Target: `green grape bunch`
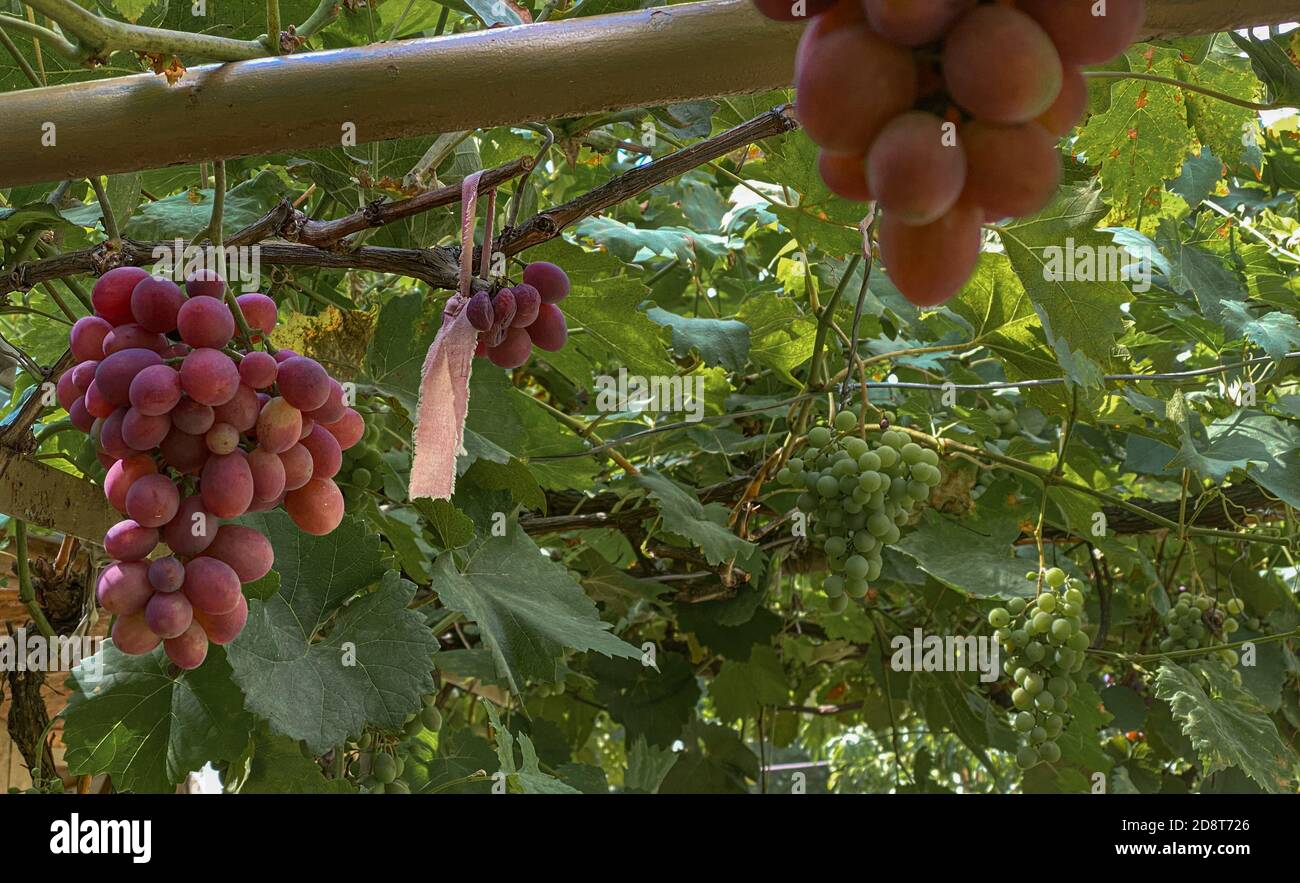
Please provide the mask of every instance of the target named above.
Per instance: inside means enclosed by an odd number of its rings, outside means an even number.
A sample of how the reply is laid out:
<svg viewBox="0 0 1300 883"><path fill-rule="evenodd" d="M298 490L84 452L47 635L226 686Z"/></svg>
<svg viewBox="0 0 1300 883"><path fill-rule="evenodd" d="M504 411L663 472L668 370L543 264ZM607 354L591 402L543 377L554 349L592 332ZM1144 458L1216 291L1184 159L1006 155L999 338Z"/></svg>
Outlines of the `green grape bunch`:
<svg viewBox="0 0 1300 883"><path fill-rule="evenodd" d="M1159 644L1159 649L1164 652L1210 648L1223 643L1241 627L1238 618L1245 610L1241 599L1231 598L1221 605L1209 595L1199 595L1183 592L1163 616L1165 635ZM1218 657L1231 668L1235 668L1239 660L1238 654L1229 647L1217 651Z"/></svg>
<svg viewBox="0 0 1300 883"><path fill-rule="evenodd" d="M1050 568L1043 575L1044 589L1035 599L1014 598L1005 606L990 610L988 620L1001 647L1008 655L1003 664L1003 671L1013 678L1011 725L1022 741L1015 760L1020 768L1027 769L1041 762L1054 763L1062 756L1057 740L1070 721L1068 700L1078 689L1090 639L1084 631L1084 584L1071 578L1058 568Z"/></svg>
<svg viewBox="0 0 1300 883"><path fill-rule="evenodd" d="M860 599L867 596L871 582L881 575L883 548L899 541L901 531L919 503L925 502L942 479L937 452L913 443L905 432L886 429L874 445L854 434L859 422L853 412L841 411L830 426L815 426L806 434L807 455L790 459L777 475L778 483L803 489L797 500L798 510L809 517L809 539L826 556L829 573L823 584L832 612L843 612L850 598Z"/></svg>

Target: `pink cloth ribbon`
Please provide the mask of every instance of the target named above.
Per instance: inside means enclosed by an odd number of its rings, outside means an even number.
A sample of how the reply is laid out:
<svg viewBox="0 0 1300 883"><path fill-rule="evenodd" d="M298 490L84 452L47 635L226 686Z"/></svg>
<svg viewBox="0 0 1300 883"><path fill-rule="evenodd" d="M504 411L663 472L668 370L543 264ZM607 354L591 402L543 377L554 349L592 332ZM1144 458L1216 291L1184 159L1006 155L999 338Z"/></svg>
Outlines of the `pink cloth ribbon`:
<svg viewBox="0 0 1300 883"><path fill-rule="evenodd" d="M448 499L454 494L457 456L463 451L463 433L468 410L470 374L479 336L464 312L471 290L478 187L482 172L475 172L465 178L462 184L461 260L458 291L446 303L441 326L427 353L422 369L420 391L413 434L413 455L409 491L409 498ZM491 190L488 194L489 217L486 223L483 250L484 268L490 265L492 213L496 194Z"/></svg>

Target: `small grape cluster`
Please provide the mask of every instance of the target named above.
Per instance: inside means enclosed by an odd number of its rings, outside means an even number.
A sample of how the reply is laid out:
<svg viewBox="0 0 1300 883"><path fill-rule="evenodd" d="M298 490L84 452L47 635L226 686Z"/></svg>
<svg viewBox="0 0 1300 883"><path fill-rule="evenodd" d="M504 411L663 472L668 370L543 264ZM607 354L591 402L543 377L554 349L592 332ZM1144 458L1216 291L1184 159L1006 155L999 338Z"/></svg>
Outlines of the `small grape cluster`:
<svg viewBox="0 0 1300 883"><path fill-rule="evenodd" d="M984 221L1034 214L1050 200L1062 177L1056 139L1069 133L1086 111L1088 94L1081 66L1106 62L1119 55L1136 39L1145 16L1144 0L1019 0L995 3L966 0L754 0L764 15L789 22L814 15L796 54L796 113L808 136L822 148L818 169L830 190L848 199L878 202L884 211L879 230L880 251L891 280L915 304L932 307L952 297L970 276L979 255Z"/></svg>
<svg viewBox="0 0 1300 883"><path fill-rule="evenodd" d="M1184 591L1164 615L1165 636L1158 644L1162 652L1207 648L1223 643L1226 636L1235 633L1241 627L1237 617L1243 613L1244 605L1239 598L1230 598L1221 606L1208 595L1194 595ZM1238 654L1229 647L1218 651L1219 658L1230 667L1235 667L1239 660Z"/></svg>
<svg viewBox="0 0 1300 883"><path fill-rule="evenodd" d="M55 394L75 426L90 436L106 474L103 485L108 502L126 518L108 529L103 545L114 562L102 571L96 589L100 605L116 617L111 632L116 648L131 655L146 654L162 643L169 658L184 670L202 665L210 643L229 644L246 624L248 609L240 585L260 579L272 568L274 553L267 538L249 527L219 522L282 505L299 528L316 535L329 534L343 518L343 499L333 479L342 462L342 452L357 442L366 427L342 387L318 362L286 349L270 352L236 348L236 316L226 301L226 283L213 271L196 271L183 287L134 267L118 267L99 277L91 293L94 314L77 320L69 335L75 365L60 376ZM248 293L234 299L254 344L265 341L277 323L276 302L262 293ZM148 561L162 542L172 554Z"/></svg>
<svg viewBox="0 0 1300 883"><path fill-rule="evenodd" d="M355 750L355 757L349 761L346 770L349 777L370 793L410 794L410 785L401 779L405 771L405 760L394 750L395 744L391 736L380 736L368 731L348 747ZM440 730L443 722L442 715L436 704L436 693L423 697L424 705L420 712L410 716L403 728L404 736L414 739L426 730L436 732Z"/></svg>
<svg viewBox="0 0 1300 883"><path fill-rule="evenodd" d="M567 324L564 315L556 305L569 294L570 280L562 268L550 262L531 262L524 269L522 282L514 287L503 287L490 294L485 291L475 292L465 308L471 325L480 332L476 356L487 358L500 367L508 369L519 367L528 361L533 345L548 351L560 351L567 340Z"/></svg>
<svg viewBox="0 0 1300 883"><path fill-rule="evenodd" d="M1042 762L1053 763L1060 759L1060 748L1056 741L1069 722L1068 699L1077 690L1089 640L1084 630L1084 594L1082 582L1071 579L1059 568L1050 568L1043 575L1044 589L1035 599L1014 598L1004 607L994 608L988 615L988 621L995 630L993 635L1008 656L1003 664L1003 671L1012 677L1016 685L1011 694L1012 706L1011 724L1023 743L1016 756L1017 764L1024 770Z"/></svg>
<svg viewBox="0 0 1300 883"><path fill-rule="evenodd" d="M807 458L791 458L776 476L780 484L804 488L797 498L798 509L811 517L811 540L826 556L829 573L823 584L832 612L843 612L850 598L866 598L872 581L881 575L883 547L896 542L917 504L926 501L942 477L936 453L911 441L905 432L886 429L875 446L852 433L858 426L858 418L850 411L841 411L833 420L834 429L820 425L808 431L805 441L812 454Z"/></svg>
<svg viewBox="0 0 1300 883"><path fill-rule="evenodd" d="M1016 414L1012 410L1001 405L995 405L986 412L995 425L995 438L1010 438L1020 432L1020 426L1016 418Z"/></svg>

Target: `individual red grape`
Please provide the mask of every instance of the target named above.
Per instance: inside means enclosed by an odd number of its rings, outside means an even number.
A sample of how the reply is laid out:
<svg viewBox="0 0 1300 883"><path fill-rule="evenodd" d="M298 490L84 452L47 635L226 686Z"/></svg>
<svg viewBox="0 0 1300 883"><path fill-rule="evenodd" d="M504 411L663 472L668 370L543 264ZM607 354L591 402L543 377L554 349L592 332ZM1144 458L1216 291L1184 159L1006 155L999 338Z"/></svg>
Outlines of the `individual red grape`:
<svg viewBox="0 0 1300 883"><path fill-rule="evenodd" d="M342 463L342 452L337 440L328 430L318 427L300 442L312 455L313 467L312 477L318 479L332 478L338 473Z"/></svg>
<svg viewBox="0 0 1300 883"><path fill-rule="evenodd" d="M207 613L218 614L228 613L236 607L242 594L238 576L230 566L217 558L207 557L195 557L185 565L185 579L182 591L187 596L194 607Z"/></svg>
<svg viewBox="0 0 1300 883"><path fill-rule="evenodd" d="M149 451L158 446L171 430L171 419L166 413L159 415L147 415L132 407L127 410L123 418L121 429L122 441L135 451Z"/></svg>
<svg viewBox="0 0 1300 883"><path fill-rule="evenodd" d="M299 441L302 427L302 416L300 411L282 398L272 398L262 409L256 423L256 433L259 446L269 452L278 454L288 450Z"/></svg>
<svg viewBox="0 0 1300 883"><path fill-rule="evenodd" d="M210 269L202 268L193 271L187 275L185 286L186 293L190 298L201 297L211 297L219 300L223 298L226 288L225 281L217 271Z"/></svg>
<svg viewBox="0 0 1300 883"><path fill-rule="evenodd" d="M203 554L222 561L233 569L242 583L249 583L260 579L270 571L274 563L274 550L269 540L262 534L252 528L236 524L227 524L220 527L216 539Z"/></svg>
<svg viewBox="0 0 1300 883"><path fill-rule="evenodd" d="M214 408L214 421L220 423L226 423L232 426L239 432L246 432L255 426L261 406L255 390L251 387L240 384L237 388L236 394L228 401Z"/></svg>
<svg viewBox="0 0 1300 883"><path fill-rule="evenodd" d="M531 262L525 268L523 274L523 282L537 290L543 303L554 304L563 300L570 293L570 279L562 268L550 262Z"/></svg>
<svg viewBox="0 0 1300 883"><path fill-rule="evenodd" d="M281 364L289 359L301 355L294 350L286 348L283 348L276 351L273 356L277 363Z"/></svg>
<svg viewBox="0 0 1300 883"><path fill-rule="evenodd" d="M191 670L199 668L205 660L208 652L208 639L199 622L192 622L183 635L163 641L164 651L170 660L183 670Z"/></svg>
<svg viewBox="0 0 1300 883"><path fill-rule="evenodd" d="M273 299L263 293L247 293L238 296L236 300L244 317L246 322L252 331L261 331L262 335L253 334L253 342L258 342L263 335L269 335L275 328L277 321L277 307Z"/></svg>
<svg viewBox="0 0 1300 883"><path fill-rule="evenodd" d="M182 340L187 344L196 348L220 349L230 342L235 333L236 323L230 309L223 301L212 297L201 296L189 298L180 309L176 320Z"/></svg>
<svg viewBox="0 0 1300 883"><path fill-rule="evenodd" d="M208 614L200 610L195 610L195 621L201 625L209 640L213 643L220 645L228 644L240 634L245 626L248 618L248 609L247 600L241 595L235 609L227 613L218 615Z"/></svg>
<svg viewBox="0 0 1300 883"><path fill-rule="evenodd" d="M98 365L98 361L92 360L79 363L71 369L70 373L72 377L72 381L76 388L83 393L88 389L94 378L95 371Z"/></svg>
<svg viewBox="0 0 1300 883"><path fill-rule="evenodd" d="M526 363L530 356L533 344L529 329L511 327L506 329L506 333L500 344L488 347L487 356L497 366L507 369L511 369L519 367Z"/></svg>
<svg viewBox="0 0 1300 883"><path fill-rule="evenodd" d="M347 408L339 420L330 424L324 424L324 428L331 432L339 443L341 449L346 451L356 444L361 438L365 431L364 421L358 412L351 408Z"/></svg>
<svg viewBox="0 0 1300 883"><path fill-rule="evenodd" d="M193 619L193 607L183 592L156 592L147 603L145 609L145 619L151 631L165 639L178 637L188 629Z"/></svg>
<svg viewBox="0 0 1300 883"><path fill-rule="evenodd" d="M1030 121L1049 109L1060 93L1063 76L1061 59L1051 39L1033 19L1016 9L1000 5L980 5L964 15L949 33L944 45L942 59L945 81L952 99L980 120L1010 124Z"/></svg>
<svg viewBox="0 0 1300 883"><path fill-rule="evenodd" d="M70 420L77 429L85 433L89 433L92 427L95 418L86 409L84 397L77 399L68 410Z"/></svg>
<svg viewBox="0 0 1300 883"><path fill-rule="evenodd" d="M131 323L117 326L105 338L103 344L104 354L108 355L126 349L149 349L159 354L170 345L164 335L148 331L138 324Z"/></svg>
<svg viewBox="0 0 1300 883"><path fill-rule="evenodd" d="M205 443L210 452L217 455L226 455L231 453L238 447L240 438L239 431L229 424L225 423L215 423L204 436Z"/></svg>
<svg viewBox="0 0 1300 883"><path fill-rule="evenodd" d="M127 412L127 408L118 408L109 417L104 419L98 434L98 441L101 450L115 458L122 459L137 452L127 444L122 436L122 429L123 421Z"/></svg>
<svg viewBox="0 0 1300 883"><path fill-rule="evenodd" d="M114 646L121 652L128 655L145 655L154 650L162 639L150 630L145 619L144 609L140 609L130 614L118 616L113 623L111 633Z"/></svg>
<svg viewBox="0 0 1300 883"><path fill-rule="evenodd" d="M169 414L180 403L182 394L180 376L176 370L164 363L147 367L138 373L132 380L128 389L128 400L133 408L143 414L150 416L159 416Z"/></svg>
<svg viewBox="0 0 1300 883"><path fill-rule="evenodd" d="M805 21L824 12L835 4L838 0L753 0L755 7L765 16L776 21L785 22L800 22Z"/></svg>
<svg viewBox="0 0 1300 883"><path fill-rule="evenodd" d="M108 469L104 484L105 497L115 509L124 514L126 510L126 496L132 484L139 478L146 475L157 473L157 467L152 458L145 454L135 454L120 460Z"/></svg>
<svg viewBox="0 0 1300 883"><path fill-rule="evenodd" d="M220 525L217 517L205 509L200 495L196 495L185 498L181 503L176 515L162 530L162 539L174 553L184 556L196 556L205 551L214 539Z"/></svg>
<svg viewBox="0 0 1300 883"><path fill-rule="evenodd" d="M521 283L513 288L513 293L516 309L511 325L518 328L525 328L534 322L538 314L542 302L540 292L533 286L527 283Z"/></svg>
<svg viewBox="0 0 1300 883"><path fill-rule="evenodd" d="M280 363L277 380L277 386L282 398L300 411L312 411L324 405L329 397L332 380L322 366L314 360L306 357L297 356Z"/></svg>
<svg viewBox="0 0 1300 883"><path fill-rule="evenodd" d="M1138 39L1145 16L1145 0L1107 0L1103 4L1093 0L1020 0L1018 6L1040 24L1055 43L1061 57L1066 63L1079 66L1101 64L1122 54Z"/></svg>
<svg viewBox="0 0 1300 883"><path fill-rule="evenodd" d="M284 509L299 528L312 535L323 536L332 532L341 522L344 512L344 503L342 495L337 486L331 479L312 479L299 489L286 493Z"/></svg>
<svg viewBox="0 0 1300 883"><path fill-rule="evenodd" d="M554 304L544 303L540 309L538 317L526 330L531 340L532 344L543 350L552 351L558 351L562 349L567 339L567 325L563 313Z"/></svg>
<svg viewBox="0 0 1300 883"><path fill-rule="evenodd" d="M471 296L466 306L466 315L472 327L481 332L487 331L491 328L493 321L493 312L492 299L486 291L478 291Z"/></svg>
<svg viewBox="0 0 1300 883"><path fill-rule="evenodd" d="M116 410L117 406L104 397L96 383L92 381L84 396L84 405L92 418L105 419Z"/></svg>
<svg viewBox="0 0 1300 883"><path fill-rule="evenodd" d="M98 316L86 316L77 320L70 332L70 345L74 358L79 362L84 362L102 359L104 354L103 343L107 334L113 330L112 325L106 320Z"/></svg>
<svg viewBox="0 0 1300 883"><path fill-rule="evenodd" d="M498 291L492 303L493 309L493 328L501 328L511 324L517 311L515 299L512 289L506 288Z"/></svg>
<svg viewBox="0 0 1300 883"><path fill-rule="evenodd" d="M182 362L180 371L181 385L186 394L199 403L214 406L224 404L236 394L240 385L238 369L230 358L219 350L208 348L195 348Z"/></svg>
<svg viewBox="0 0 1300 883"><path fill-rule="evenodd" d="M114 524L107 532L104 539L104 547L109 556L120 561L137 561L147 557L159 543L159 531L155 528L143 527L133 520L127 519Z"/></svg>
<svg viewBox="0 0 1300 883"><path fill-rule="evenodd" d="M91 300L95 313L115 326L133 321L130 305L131 296L135 286L149 275L146 271L137 267L123 266L110 270L98 279L94 285L91 294Z"/></svg>
<svg viewBox="0 0 1300 883"><path fill-rule="evenodd" d="M167 593L179 591L183 584L185 572L184 566L179 559L174 556L166 556L149 562L147 577L155 591Z"/></svg>
<svg viewBox="0 0 1300 883"><path fill-rule="evenodd" d="M94 384L104 399L116 406L125 406L130 404L129 395L130 386L136 375L150 366L162 364L162 359L155 351L141 348L132 348L118 351L106 356L96 368Z"/></svg>
<svg viewBox="0 0 1300 883"><path fill-rule="evenodd" d="M861 202L871 201L873 197L866 177L866 160L863 156L820 150L818 156L818 172L829 190L844 199Z"/></svg>
<svg viewBox="0 0 1300 883"><path fill-rule="evenodd" d="M185 475L198 475L210 455L203 436L184 433L174 426L160 445L160 452L165 463Z"/></svg>
<svg viewBox="0 0 1300 883"><path fill-rule="evenodd" d="M333 423L342 418L347 407L346 394L343 385L331 379L331 389L325 404L318 408L303 415L305 424L308 419L320 424Z"/></svg>
<svg viewBox="0 0 1300 883"><path fill-rule="evenodd" d="M141 327L151 332L168 333L176 329L178 312L185 301L185 296L180 287L170 280L162 277L148 277L138 282L132 292L130 304L132 316Z"/></svg>
<svg viewBox="0 0 1300 883"><path fill-rule="evenodd" d="M284 492L286 478L285 467L280 455L268 452L259 447L248 453L248 463L254 486L253 499L255 504L276 499Z"/></svg>
<svg viewBox="0 0 1300 883"><path fill-rule="evenodd" d="M881 131L869 153L867 166L869 187L883 209L905 223L920 225L931 223L951 209L961 195L966 176L965 159L953 126L933 114L911 110L891 120Z"/></svg>
<svg viewBox="0 0 1300 883"><path fill-rule="evenodd" d="M952 297L968 281L977 261L982 239L981 232L982 213L979 207L959 202L949 213L933 223L925 226L910 226L885 213L880 226L879 241L880 252L890 279L909 301L919 306L935 306Z"/></svg>
<svg viewBox="0 0 1300 883"><path fill-rule="evenodd" d="M154 591L147 578L148 564L138 561L114 562L102 571L97 584L96 597L101 607L108 612L120 616L142 610Z"/></svg>
<svg viewBox="0 0 1300 883"><path fill-rule="evenodd" d="M235 518L245 513L252 501L254 484L246 456L240 449L229 454L210 457L204 465L200 478L200 491L205 509L221 518Z"/></svg>
<svg viewBox="0 0 1300 883"><path fill-rule="evenodd" d="M61 408L68 411L74 402L84 394L77 389L73 379L73 369L68 369L61 374L56 384L56 398Z"/></svg>
<svg viewBox="0 0 1300 883"><path fill-rule="evenodd" d="M199 403L190 398L183 398L175 406L171 412L172 421L174 426L181 431L193 435L201 435L211 428L215 420L215 411L211 406Z"/></svg>
<svg viewBox="0 0 1300 883"><path fill-rule="evenodd" d="M278 370L278 364L270 354L260 351L255 351L245 355L238 367L241 383L254 389L264 389L269 387L275 382Z"/></svg>
<svg viewBox="0 0 1300 883"><path fill-rule="evenodd" d="M298 441L301 442L313 431L316 425L314 421L305 415L302 416L302 427L299 434Z"/></svg>
<svg viewBox="0 0 1300 883"><path fill-rule="evenodd" d="M310 453L301 443L295 443L290 449L278 455L284 468L285 478L284 490L287 492L299 489L310 481L314 467L314 463Z"/></svg>
<svg viewBox="0 0 1300 883"><path fill-rule="evenodd" d="M178 488L166 475L156 473L141 476L132 483L126 495L126 513L142 527L157 528L167 524L176 514L180 502Z"/></svg>
<svg viewBox="0 0 1300 883"><path fill-rule="evenodd" d="M1035 122L1005 127L976 120L963 128L963 140L967 153L968 171L964 198L983 208L988 216L1000 218L1029 216L1038 212L1051 200L1061 180L1061 163L1054 138Z"/></svg>
<svg viewBox="0 0 1300 883"><path fill-rule="evenodd" d="M961 14L975 4L977 0L861 0L868 20L879 35L889 42L905 46L916 47L939 40Z"/></svg>
<svg viewBox="0 0 1300 883"><path fill-rule="evenodd" d="M801 50L807 60L797 73L796 112L809 137L821 147L841 153L866 154L879 131L890 119L911 108L916 98L916 66L909 51L889 43L877 36L864 21L828 31L808 29L803 40L816 42Z"/></svg>
<svg viewBox="0 0 1300 883"><path fill-rule="evenodd" d="M1061 91L1056 100L1049 109L1037 118L1036 122L1057 138L1067 136L1083 118L1087 110L1089 98L1087 84L1082 72L1076 67L1067 65L1064 71Z"/></svg>

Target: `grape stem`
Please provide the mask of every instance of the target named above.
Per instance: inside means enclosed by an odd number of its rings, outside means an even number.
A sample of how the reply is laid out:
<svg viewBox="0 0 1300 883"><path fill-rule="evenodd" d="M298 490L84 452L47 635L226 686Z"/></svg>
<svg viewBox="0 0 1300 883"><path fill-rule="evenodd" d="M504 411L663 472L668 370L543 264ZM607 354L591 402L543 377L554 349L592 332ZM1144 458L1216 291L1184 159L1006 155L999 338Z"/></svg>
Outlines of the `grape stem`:
<svg viewBox="0 0 1300 883"><path fill-rule="evenodd" d="M1189 649L1143 654L1127 654L1122 652L1090 649L1086 653L1132 663L1138 663L1189 658L1222 651L1240 648L1248 644L1262 644L1288 640L1292 638L1300 637L1300 628L1289 631L1240 640L1235 642Z"/></svg>
<svg viewBox="0 0 1300 883"><path fill-rule="evenodd" d="M53 638L55 634L44 612L37 602L31 578L28 554L26 522L20 519L14 519L14 526L16 564L19 583L19 600L25 604L39 632L47 638Z"/></svg>
<svg viewBox="0 0 1300 883"><path fill-rule="evenodd" d="M110 248L117 248L120 244L121 239L118 226L109 200L102 181L97 174L88 178L101 208L102 220Z"/></svg>
<svg viewBox="0 0 1300 883"><path fill-rule="evenodd" d="M1153 82L1175 87L1188 91L1205 95L1220 101L1244 108L1260 111L1274 110L1296 107L1292 103L1280 101L1265 103L1255 102L1192 83L1161 75L1139 72L1095 70L1082 72L1085 78L1129 79Z"/></svg>

